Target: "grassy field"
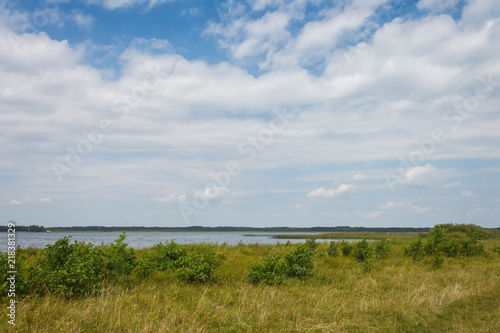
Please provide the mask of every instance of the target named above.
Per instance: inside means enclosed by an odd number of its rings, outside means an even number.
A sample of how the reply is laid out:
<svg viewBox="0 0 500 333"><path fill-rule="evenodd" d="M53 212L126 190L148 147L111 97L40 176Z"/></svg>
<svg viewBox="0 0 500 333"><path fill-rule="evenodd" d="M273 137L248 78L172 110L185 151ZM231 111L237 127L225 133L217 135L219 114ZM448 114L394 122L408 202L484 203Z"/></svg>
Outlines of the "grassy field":
<svg viewBox="0 0 500 333"><path fill-rule="evenodd" d="M367 272L351 257L330 257L326 255L327 243L320 243L313 276L306 279L289 279L281 286L252 285L247 280L250 267L269 253L284 254L299 245L241 245L233 247L213 246L227 257L217 272L217 280L208 284L196 285L179 282L174 273L161 272L153 278L144 280L131 275L107 282L99 293L86 297L67 299L51 295L26 297L17 304L15 330L7 324L6 307L2 305L0 331L11 332L403 332L500 332L500 255L490 250L500 244L499 240L482 241L488 251L483 256L467 258L445 258L441 269L432 268L430 257L416 262L403 255L403 248L409 241L403 238L390 237L391 248L388 258L381 260L374 259L372 271Z"/></svg>

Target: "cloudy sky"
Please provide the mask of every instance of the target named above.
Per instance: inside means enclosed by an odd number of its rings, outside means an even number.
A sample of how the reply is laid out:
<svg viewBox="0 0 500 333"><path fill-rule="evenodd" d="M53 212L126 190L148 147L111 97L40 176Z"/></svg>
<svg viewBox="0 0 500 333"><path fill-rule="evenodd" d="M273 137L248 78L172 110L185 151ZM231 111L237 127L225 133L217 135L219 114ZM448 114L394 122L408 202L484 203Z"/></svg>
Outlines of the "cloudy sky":
<svg viewBox="0 0 500 333"><path fill-rule="evenodd" d="M499 227L500 210L500 8L496 0L345 1L291 0L204 1L200 0L69 0L0 1L0 219L24 225L65 226L73 225L212 226L432 226L438 223L473 223L486 227Z"/></svg>

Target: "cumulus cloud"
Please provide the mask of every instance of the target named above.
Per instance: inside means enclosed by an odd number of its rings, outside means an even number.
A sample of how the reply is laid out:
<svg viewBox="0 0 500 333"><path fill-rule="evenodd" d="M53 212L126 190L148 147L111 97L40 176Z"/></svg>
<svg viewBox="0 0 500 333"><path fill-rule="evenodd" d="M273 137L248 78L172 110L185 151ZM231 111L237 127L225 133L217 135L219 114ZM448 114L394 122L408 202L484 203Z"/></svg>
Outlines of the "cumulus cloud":
<svg viewBox="0 0 500 333"><path fill-rule="evenodd" d="M49 203L53 202L53 200L49 198L42 198L38 201L44 203Z"/></svg>
<svg viewBox="0 0 500 333"><path fill-rule="evenodd" d="M440 12L449 8L455 7L459 1L460 0L421 0L417 3L417 7L420 9L426 9L430 10L434 12Z"/></svg>
<svg viewBox="0 0 500 333"><path fill-rule="evenodd" d="M155 201L161 202L165 202L182 203L186 202L187 198L187 196L185 195L181 195L171 194L163 197L159 197L155 198Z"/></svg>
<svg viewBox="0 0 500 333"><path fill-rule="evenodd" d="M137 5L141 5L145 4L149 8L162 4L162 3L176 1L174 0L85 0L89 4L93 4L101 6L107 9L112 10L120 8L124 8L131 7Z"/></svg>
<svg viewBox="0 0 500 333"><path fill-rule="evenodd" d="M406 172L405 177L402 182L405 185L415 187L430 187L435 185L443 179L443 177L439 171L431 164L427 164L423 166L416 166L410 169Z"/></svg>
<svg viewBox="0 0 500 333"><path fill-rule="evenodd" d="M12 200L7 203L9 205L20 205L23 203L20 201L16 200Z"/></svg>
<svg viewBox="0 0 500 333"><path fill-rule="evenodd" d="M470 191L464 191L460 193L462 194L461 195L465 197L475 197L478 195Z"/></svg>
<svg viewBox="0 0 500 333"><path fill-rule="evenodd" d="M374 211L376 212L369 213L365 215L365 217L370 218L375 218L381 215L382 213L382 211Z"/></svg>
<svg viewBox="0 0 500 333"><path fill-rule="evenodd" d="M380 209L385 210L389 210L398 208L408 206L408 203L406 202L394 202L390 201L392 202L387 202L387 203L379 207Z"/></svg>
<svg viewBox="0 0 500 333"><path fill-rule="evenodd" d="M326 198L343 197L348 197L355 191L357 187L353 185L349 184L341 184L336 190L334 189L325 190L325 188L320 188L312 191L307 194L307 197L313 197L311 198L318 197Z"/></svg>
<svg viewBox="0 0 500 333"><path fill-rule="evenodd" d="M367 179L367 175L365 174L354 174L352 179L355 180L363 180Z"/></svg>
<svg viewBox="0 0 500 333"><path fill-rule="evenodd" d="M219 199L226 196L230 193L230 191L227 187L223 187L214 186L210 187L207 187L201 192L205 198L211 200L215 199Z"/></svg>
<svg viewBox="0 0 500 333"><path fill-rule="evenodd" d="M432 207L428 207L417 205L413 205L412 203L406 202L394 202L390 201L378 207L383 211L409 211L418 214L422 214L434 211L436 209Z"/></svg>

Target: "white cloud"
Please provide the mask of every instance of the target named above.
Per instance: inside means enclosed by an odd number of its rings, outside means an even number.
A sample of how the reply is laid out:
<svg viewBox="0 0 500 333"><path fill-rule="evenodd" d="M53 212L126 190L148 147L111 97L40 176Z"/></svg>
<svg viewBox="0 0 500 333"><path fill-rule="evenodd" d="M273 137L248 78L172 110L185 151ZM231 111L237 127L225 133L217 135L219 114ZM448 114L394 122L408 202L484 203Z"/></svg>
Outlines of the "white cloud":
<svg viewBox="0 0 500 333"><path fill-rule="evenodd" d="M460 0L421 0L417 3L417 7L420 9L428 9L434 12L440 12L449 8L454 7L456 6L459 1Z"/></svg>
<svg viewBox="0 0 500 333"><path fill-rule="evenodd" d="M43 203L49 203L53 202L53 200L49 198L41 198L39 201Z"/></svg>
<svg viewBox="0 0 500 333"><path fill-rule="evenodd" d="M12 200L8 202L8 205L20 205L23 203L20 201L16 200Z"/></svg>
<svg viewBox="0 0 500 333"><path fill-rule="evenodd" d="M394 202L390 201L392 202L387 202L387 203L379 207L380 209L385 210L389 210L398 208L407 206L410 205L406 202Z"/></svg>
<svg viewBox="0 0 500 333"><path fill-rule="evenodd" d="M414 205L408 202L392 202L392 201L384 204L379 207L382 211L388 211L392 210L397 211L409 211L418 214L422 214L434 211L436 209L432 207L425 207L417 205Z"/></svg>
<svg viewBox="0 0 500 333"><path fill-rule="evenodd" d="M321 197L325 198L342 197L347 197L351 194L356 190L356 186L349 184L342 184L335 190L331 189L329 190L325 190L325 188L320 188L312 191L307 194L307 197Z"/></svg>
<svg viewBox="0 0 500 333"><path fill-rule="evenodd" d="M176 1L174 0L86 0L87 3L92 4L99 5L107 9L112 10L120 8L126 8L134 6L140 4L146 4L147 8L151 8L157 5L167 2Z"/></svg>
<svg viewBox="0 0 500 333"><path fill-rule="evenodd" d="M171 194L163 197L159 197L155 198L155 201L162 202L166 202L181 203L186 202L187 198L186 195L179 195Z"/></svg>
<svg viewBox="0 0 500 333"><path fill-rule="evenodd" d="M423 166L416 166L408 170L405 175L405 179L403 180L403 184L408 186L419 187L430 187L435 185L443 179L442 175L439 172L435 167L430 164L427 164Z"/></svg>
<svg viewBox="0 0 500 333"><path fill-rule="evenodd" d="M219 199L226 196L230 193L229 189L226 187L221 187L213 186L211 187L206 187L202 192L203 196L208 199L211 200L215 199Z"/></svg>
<svg viewBox="0 0 500 333"><path fill-rule="evenodd" d="M382 213L382 211L374 211L376 212L369 213L365 215L365 217L370 218L375 218L381 215Z"/></svg>
<svg viewBox="0 0 500 333"><path fill-rule="evenodd" d="M74 21L77 26L82 29L90 29L93 25L95 21L94 17L92 15L81 13L83 12L77 11L73 11L69 18L69 19Z"/></svg>
<svg viewBox="0 0 500 333"><path fill-rule="evenodd" d="M355 174L352 179L355 180L363 180L367 179L367 175L365 174Z"/></svg>
<svg viewBox="0 0 500 333"><path fill-rule="evenodd" d="M488 208L477 208L473 210L468 212L467 213L468 216L479 215L483 215L490 211L490 209Z"/></svg>
<svg viewBox="0 0 500 333"><path fill-rule="evenodd" d="M461 195L465 197L475 197L478 195L470 191L464 191L460 193L462 194Z"/></svg>

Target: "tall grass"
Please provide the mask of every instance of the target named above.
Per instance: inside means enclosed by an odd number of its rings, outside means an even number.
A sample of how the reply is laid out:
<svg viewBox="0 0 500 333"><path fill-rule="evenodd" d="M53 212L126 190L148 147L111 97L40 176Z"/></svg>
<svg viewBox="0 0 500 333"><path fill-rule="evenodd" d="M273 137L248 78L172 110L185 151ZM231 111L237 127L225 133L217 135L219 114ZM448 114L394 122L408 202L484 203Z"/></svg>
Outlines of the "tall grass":
<svg viewBox="0 0 500 333"><path fill-rule="evenodd" d="M390 240L391 250L386 260L373 260L373 269L368 273L351 257L330 257L326 255L327 243L321 243L317 251L320 255L315 262L314 275L307 279L290 279L280 286L269 286L249 283L247 277L251 266L269 254L284 255L299 245L242 245L231 247L212 245L217 251L224 252L227 258L218 270L216 282L200 285L179 282L174 272L160 272L151 279L140 279L132 275L106 282L99 293L87 297L68 299L52 295L24 298L18 303L16 311L16 329L8 326L5 305L1 310L0 331L13 332L405 332L500 332L500 255L490 250L500 244L498 240L482 241L488 251L483 256L468 258L445 258L441 269L434 269L431 264L431 258L415 261L403 255L403 249L409 242L403 239Z"/></svg>

